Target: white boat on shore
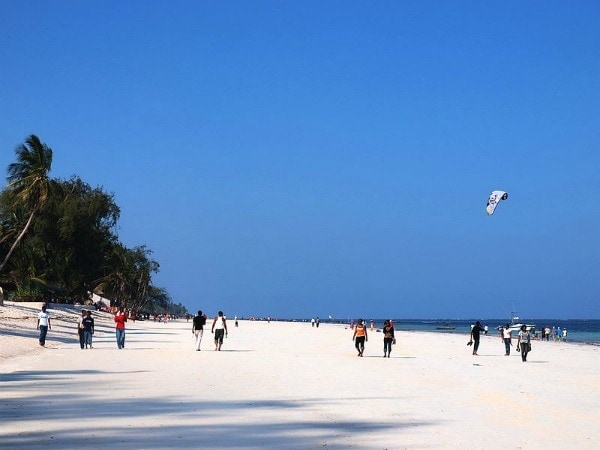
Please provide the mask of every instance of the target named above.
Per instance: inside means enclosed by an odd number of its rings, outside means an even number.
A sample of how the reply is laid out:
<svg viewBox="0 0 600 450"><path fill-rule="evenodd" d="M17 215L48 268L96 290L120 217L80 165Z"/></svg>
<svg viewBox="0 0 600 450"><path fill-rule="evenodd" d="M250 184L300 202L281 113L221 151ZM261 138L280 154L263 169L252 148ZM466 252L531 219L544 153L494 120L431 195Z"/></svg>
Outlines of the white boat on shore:
<svg viewBox="0 0 600 450"><path fill-rule="evenodd" d="M525 325L527 330L533 335L535 335L536 325L534 324L529 324L522 322L520 318L515 312L511 312L511 320L509 324L509 330L513 331L513 336L518 333L523 325ZM505 329L505 324L497 327L498 332Z"/></svg>

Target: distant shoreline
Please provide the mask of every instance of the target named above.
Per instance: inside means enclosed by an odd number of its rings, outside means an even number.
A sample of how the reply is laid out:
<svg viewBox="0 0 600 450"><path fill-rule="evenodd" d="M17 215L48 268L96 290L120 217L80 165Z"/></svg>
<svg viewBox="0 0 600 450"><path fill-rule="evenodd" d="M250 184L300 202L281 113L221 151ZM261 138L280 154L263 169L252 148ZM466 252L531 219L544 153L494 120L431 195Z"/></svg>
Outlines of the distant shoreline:
<svg viewBox="0 0 600 450"><path fill-rule="evenodd" d="M489 327L488 336L497 336L497 327L507 323L507 319L448 319L444 318L438 319L393 319L396 330L401 331L456 334L469 334L470 326L478 320ZM590 345L600 345L600 320L592 319L571 319L567 320L531 319L523 322L536 324L538 336L541 326L558 326L568 329L569 333L567 341L559 343L572 343ZM320 325L328 324L333 325L349 326L352 321L356 322L357 319L336 319L320 319ZM272 321L310 324L311 318L293 319L270 318ZM385 319L366 319L367 326L370 330L370 321L374 320L374 328L382 328ZM454 325L455 329L438 329L439 325L448 324ZM266 318L256 318L252 319L240 318L240 320L268 321Z"/></svg>
<svg viewBox="0 0 600 450"><path fill-rule="evenodd" d="M26 353L32 350L37 351L35 347L37 332L35 328L36 318L42 303L38 302L23 302L5 301L5 306L0 308L0 330L4 349L0 353L0 359L15 356ZM469 335L470 325L476 319L448 319L444 318L436 319L427 318L425 319L393 319L397 331L408 332L440 334L459 335ZM570 330L567 342L555 342L556 345L573 344L583 345L600 346L600 320L590 319L575 319L554 321L547 319L532 319L527 321L541 326L557 324ZM60 312L60 317L55 317L56 332L60 334L61 338L69 340L75 323L81 310L89 307L84 305L49 303L49 312ZM484 324L488 324L490 329L488 336L497 337L496 326L506 323L506 319L478 319ZM320 319L320 325L333 325L349 327L348 319L328 319ZM311 318L291 319L272 318L271 320L277 322L303 323L310 327ZM93 311L94 316L103 321L107 321L107 326L112 327L112 321L109 314ZM382 328L384 319L366 319L367 325L370 330L370 321L374 320L374 328ZM452 330L444 330L436 329L437 325L449 323L456 327ZM255 318L254 321L267 321L267 318ZM50 340L57 335L51 332ZM238 317L239 321L251 319ZM233 321L233 316L229 315L229 321Z"/></svg>

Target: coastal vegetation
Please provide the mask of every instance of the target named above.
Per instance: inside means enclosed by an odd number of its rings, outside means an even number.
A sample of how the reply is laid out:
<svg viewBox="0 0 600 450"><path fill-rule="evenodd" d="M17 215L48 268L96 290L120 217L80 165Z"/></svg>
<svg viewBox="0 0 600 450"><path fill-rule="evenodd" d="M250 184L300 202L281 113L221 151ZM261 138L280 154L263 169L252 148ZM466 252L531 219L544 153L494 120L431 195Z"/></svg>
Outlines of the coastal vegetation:
<svg viewBox="0 0 600 450"><path fill-rule="evenodd" d="M35 135L31 135L15 149L16 161L8 166L7 185L0 194L0 284L6 296L17 301L52 301L68 303L90 301L92 293L111 299L118 305L137 312L183 315L187 312L181 304L175 304L166 290L153 284L151 277L159 271L160 264L152 258L152 252L145 244L130 249L120 242L116 232L120 211L113 195L98 187L93 187L76 176L66 179L54 179L49 176L52 164L53 151Z"/></svg>

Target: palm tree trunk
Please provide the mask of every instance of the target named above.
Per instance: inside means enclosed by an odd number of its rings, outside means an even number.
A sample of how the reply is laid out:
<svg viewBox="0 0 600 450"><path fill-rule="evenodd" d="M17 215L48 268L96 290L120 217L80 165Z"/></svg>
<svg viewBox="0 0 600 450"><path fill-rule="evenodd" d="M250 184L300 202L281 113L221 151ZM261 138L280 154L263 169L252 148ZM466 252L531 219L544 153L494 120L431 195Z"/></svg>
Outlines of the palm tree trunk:
<svg viewBox="0 0 600 450"><path fill-rule="evenodd" d="M37 208L35 208L32 212L24 228L19 235L11 247L9 251L0 265L0 272L2 272L4 268L11 256L15 249L22 239L28 230L31 224Z"/></svg>

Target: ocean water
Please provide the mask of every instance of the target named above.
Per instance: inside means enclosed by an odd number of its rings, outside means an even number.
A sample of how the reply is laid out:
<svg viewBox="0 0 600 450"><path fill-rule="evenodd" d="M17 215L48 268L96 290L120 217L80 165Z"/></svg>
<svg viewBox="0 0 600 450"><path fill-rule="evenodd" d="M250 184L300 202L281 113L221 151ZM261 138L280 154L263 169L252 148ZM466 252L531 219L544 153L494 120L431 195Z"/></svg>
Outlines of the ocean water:
<svg viewBox="0 0 600 450"><path fill-rule="evenodd" d="M557 319L532 319L523 321L524 323L536 325L536 332L541 338L541 329L547 325L551 328L554 327L566 328L568 331L567 342L574 342L600 345L600 320L585 320L573 319L569 320ZM405 331L420 331L469 334L471 326L477 320L473 319L466 320L462 319L396 319L392 318L396 330ZM478 319L482 325L489 327L489 334L496 335L498 332L496 327L504 325L507 321L506 319ZM370 320L374 320L376 328L381 328L385 319L365 319L368 327L370 324ZM438 328L456 327L452 330Z"/></svg>

